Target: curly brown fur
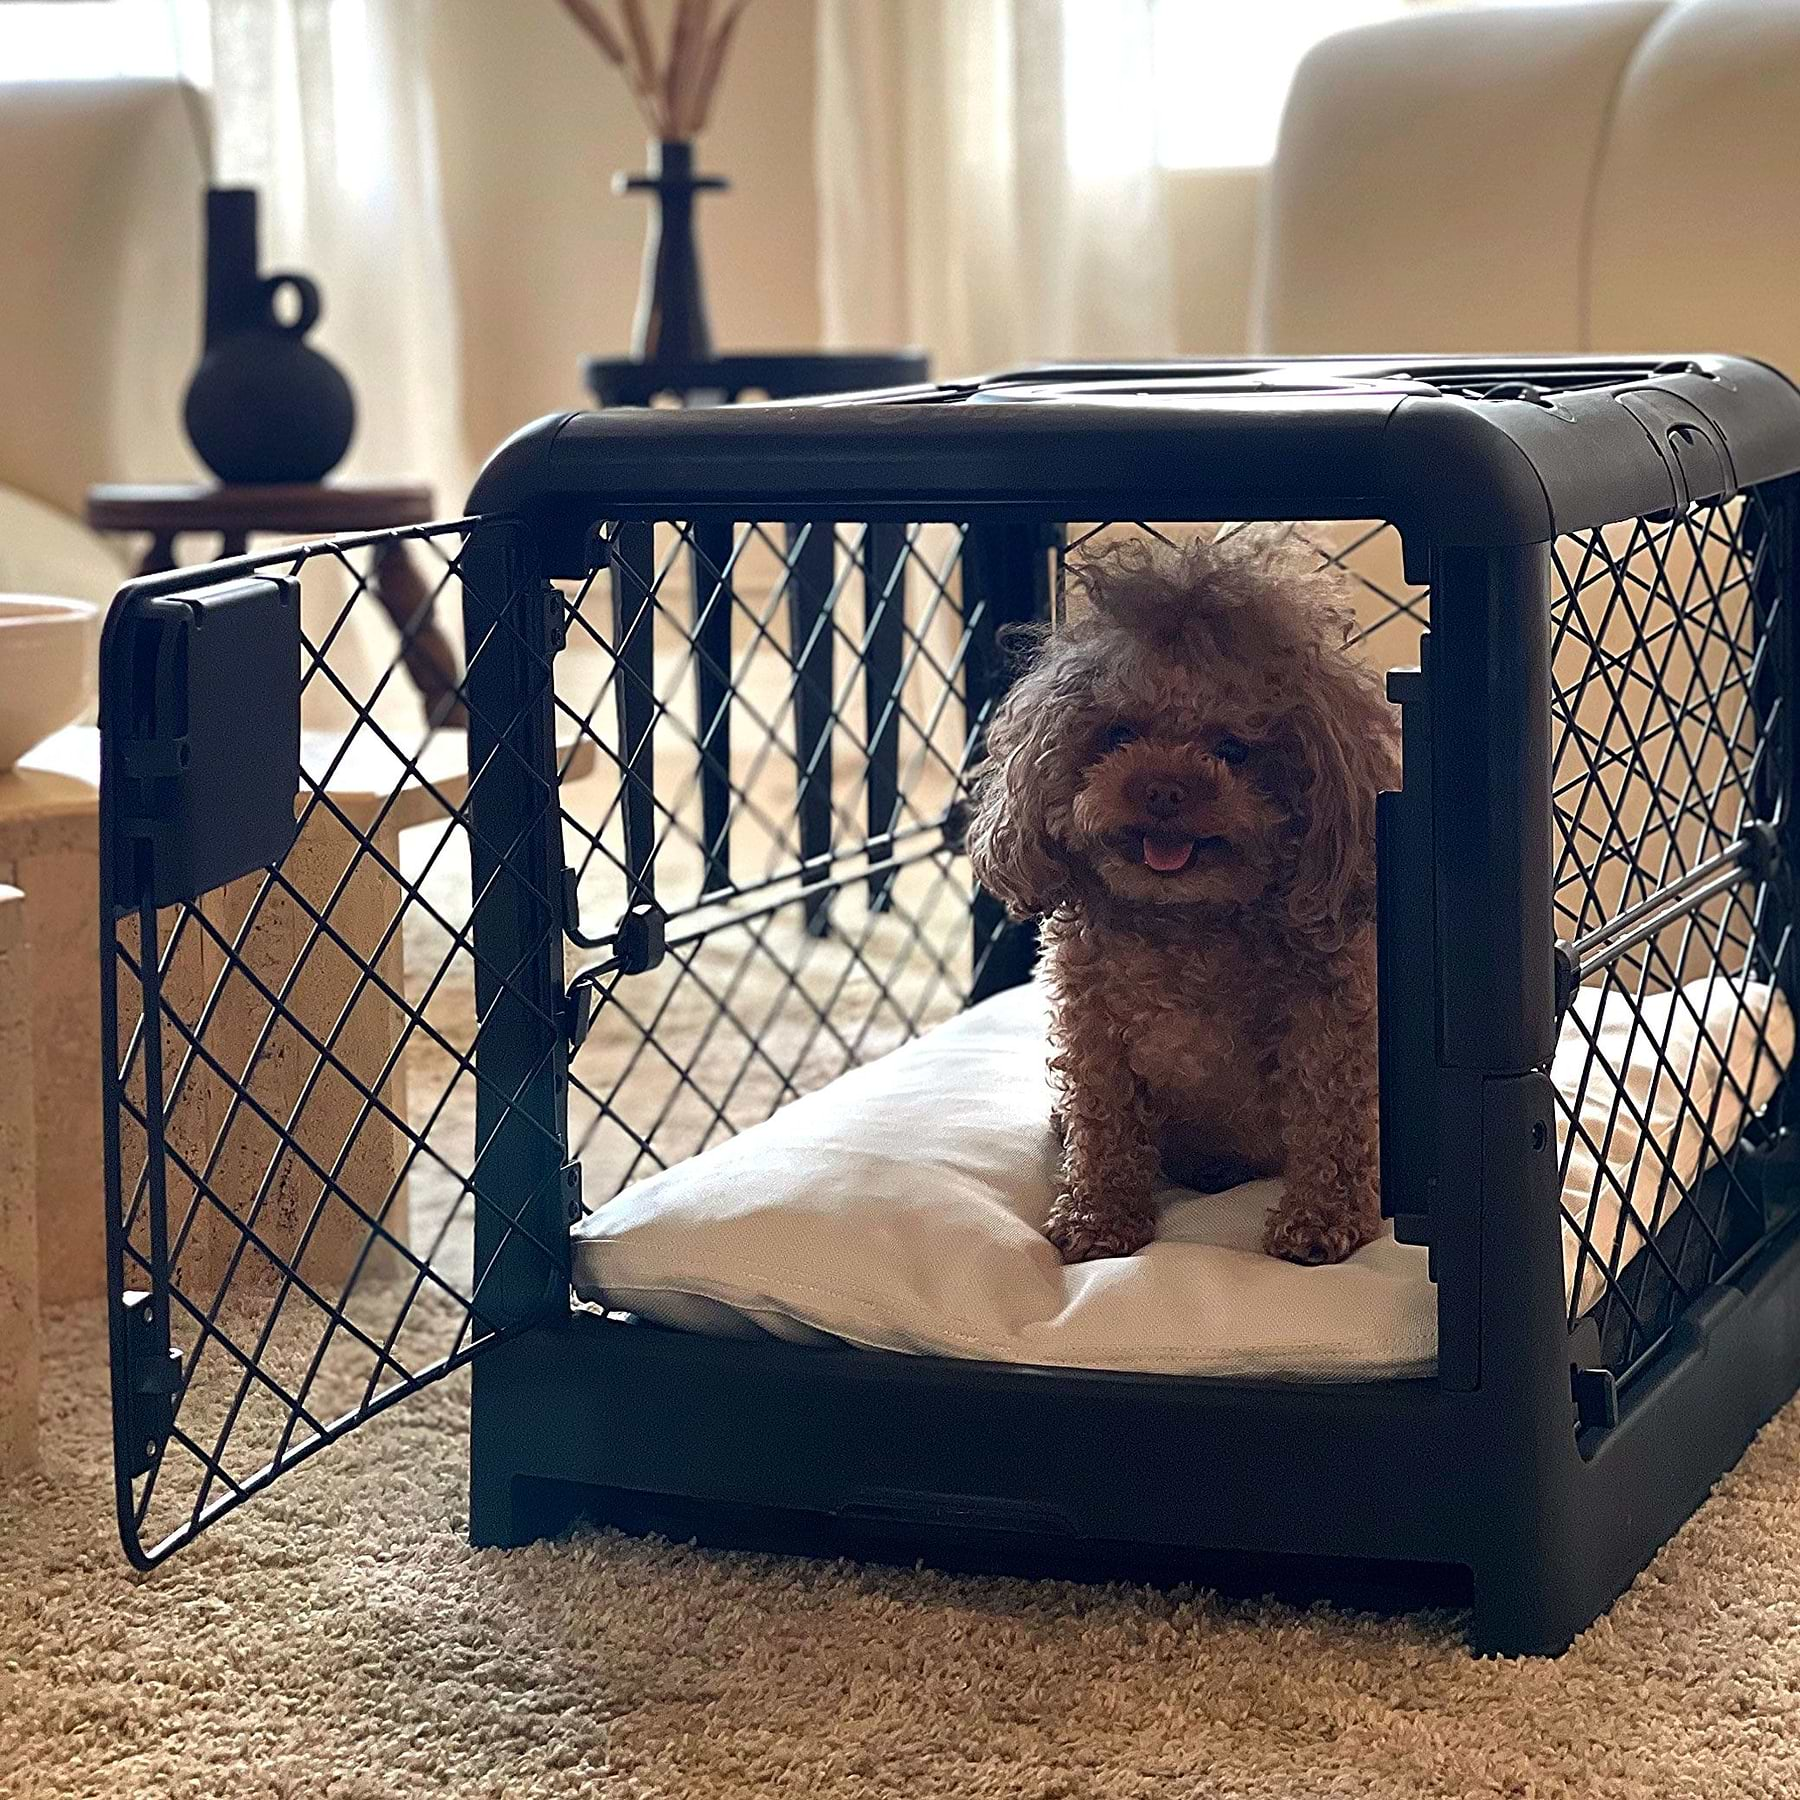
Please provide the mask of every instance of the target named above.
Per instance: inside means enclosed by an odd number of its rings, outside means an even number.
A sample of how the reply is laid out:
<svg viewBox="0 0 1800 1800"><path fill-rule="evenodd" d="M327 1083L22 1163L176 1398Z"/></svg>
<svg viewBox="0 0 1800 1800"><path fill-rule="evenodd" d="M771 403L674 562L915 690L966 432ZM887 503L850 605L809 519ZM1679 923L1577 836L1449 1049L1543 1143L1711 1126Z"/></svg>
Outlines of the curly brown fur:
<svg viewBox="0 0 1800 1800"><path fill-rule="evenodd" d="M1065 1176L1047 1230L1067 1261L1132 1253L1152 1237L1158 1173L1214 1189L1254 1175L1284 1175L1285 1197L1266 1222L1265 1248L1298 1263L1338 1262L1379 1231L1374 938L1375 796L1397 773L1396 724L1375 677L1344 648L1353 623L1335 573L1320 572L1308 550L1243 533L1221 543L1119 545L1077 573L1092 609L1051 636L990 721L968 844L978 878L1018 918L1041 917Z"/></svg>

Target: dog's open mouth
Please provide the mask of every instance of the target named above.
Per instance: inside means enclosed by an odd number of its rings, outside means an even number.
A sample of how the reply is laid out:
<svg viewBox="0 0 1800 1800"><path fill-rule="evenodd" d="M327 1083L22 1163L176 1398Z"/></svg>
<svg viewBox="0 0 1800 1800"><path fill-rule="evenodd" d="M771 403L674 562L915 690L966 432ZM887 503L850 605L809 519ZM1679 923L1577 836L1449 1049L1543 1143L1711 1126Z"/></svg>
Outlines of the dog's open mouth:
<svg viewBox="0 0 1800 1800"><path fill-rule="evenodd" d="M1147 830L1129 834L1128 849L1134 859L1151 871L1163 875L1175 875L1185 872L1200 858L1227 848L1227 840L1221 836L1194 837L1189 835Z"/></svg>

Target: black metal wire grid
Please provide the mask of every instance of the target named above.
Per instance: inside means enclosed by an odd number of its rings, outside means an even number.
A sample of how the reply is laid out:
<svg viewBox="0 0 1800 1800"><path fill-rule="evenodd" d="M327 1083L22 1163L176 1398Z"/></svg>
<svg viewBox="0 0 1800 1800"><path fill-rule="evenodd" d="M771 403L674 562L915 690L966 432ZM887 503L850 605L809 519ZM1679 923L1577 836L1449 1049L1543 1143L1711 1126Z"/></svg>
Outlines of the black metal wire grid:
<svg viewBox="0 0 1800 1800"><path fill-rule="evenodd" d="M477 1072L470 838L472 802L511 752L502 742L474 769L464 731L430 725L402 670L407 641L435 615L455 633L474 540L512 527L459 523L307 546L195 572L193 586L251 572L295 577L301 592L302 765L294 846L278 865L161 911L147 901L116 919L107 970L118 1038L106 1099L117 1128L111 1197L126 1340L159 1332L182 1353L162 1431L135 1442L121 1432L121 1516L128 1550L147 1565L355 1423L465 1360L490 1326L473 1249L477 1092L485 1080L497 1118L512 1121L533 1070L495 1097L491 1071ZM398 549L428 572L417 612L398 633L369 594L373 565ZM487 640L467 647L469 671L510 647L516 610L508 605ZM530 1233L522 1195L505 1233ZM137 1397L115 1391L115 1412L129 1420Z"/></svg>
<svg viewBox="0 0 1800 1800"><path fill-rule="evenodd" d="M574 984L594 1025L570 1072L570 1138L593 1196L691 1154L959 1009L980 980L1000 922L979 920L960 842L958 801L981 723L994 635L992 609L963 583L964 526L873 523L609 521L596 537L597 572L568 593L558 683L558 723L590 757L589 772L563 784L564 844L580 921L613 924L634 908L654 913L662 955L650 968L624 951L616 928L598 935Z"/></svg>
<svg viewBox="0 0 1800 1800"><path fill-rule="evenodd" d="M581 921L614 922L634 906L654 914L662 956L649 968L617 928L598 934L575 984L593 1026L570 1071L570 1133L591 1200L700 1150L958 1010L990 977L1004 922L976 893L960 844L962 800L988 708L1016 661L1003 627L1021 614L1017 596L990 595L980 578L980 530L958 523L607 521L595 536L595 573L568 591L558 676L558 727L587 755L584 773L562 785L565 844ZM1353 576L1366 654L1398 662L1414 656L1426 597L1400 577L1398 536L1369 521L1319 537L1321 553ZM1061 610L1068 568L1121 531L1175 537L1207 528L1132 521L1045 529L1023 553L1036 614Z"/></svg>
<svg viewBox="0 0 1800 1800"><path fill-rule="evenodd" d="M1791 599L1785 530L1772 528L1768 501L1755 491L1740 499L1563 538L1553 549L1553 790L1556 813L1555 916L1568 1001L1556 1065L1570 1318L1594 1317L1605 1363L1624 1378L1641 1371L1695 1295L1754 1252L1784 1215L1775 1187L1763 1179L1777 1124L1772 1106L1791 1048L1791 1022L1780 992L1792 983L1792 878L1779 853L1791 750Z"/></svg>

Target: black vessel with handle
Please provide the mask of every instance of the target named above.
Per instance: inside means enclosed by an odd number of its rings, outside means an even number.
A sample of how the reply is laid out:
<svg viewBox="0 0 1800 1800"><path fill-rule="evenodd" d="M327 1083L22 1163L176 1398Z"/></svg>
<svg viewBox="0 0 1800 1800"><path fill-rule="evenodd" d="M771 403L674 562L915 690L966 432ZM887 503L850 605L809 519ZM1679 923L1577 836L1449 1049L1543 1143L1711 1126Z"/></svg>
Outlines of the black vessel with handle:
<svg viewBox="0 0 1800 1800"><path fill-rule="evenodd" d="M307 275L258 271L258 193L253 188L212 188L207 194L205 334L202 359L188 385L183 415L190 440L206 465L227 484L318 482L343 459L355 430L355 402L349 383L334 363L304 341L322 311L318 287ZM293 317L283 319L276 308L284 288L293 299Z"/></svg>

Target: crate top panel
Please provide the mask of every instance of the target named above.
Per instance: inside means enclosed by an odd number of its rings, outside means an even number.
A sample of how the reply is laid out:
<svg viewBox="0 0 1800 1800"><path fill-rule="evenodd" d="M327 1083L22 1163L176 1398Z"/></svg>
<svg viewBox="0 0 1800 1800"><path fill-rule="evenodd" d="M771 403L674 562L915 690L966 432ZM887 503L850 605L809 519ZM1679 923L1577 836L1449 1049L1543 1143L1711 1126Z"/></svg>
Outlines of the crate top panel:
<svg viewBox="0 0 1800 1800"><path fill-rule="evenodd" d="M601 517L658 516L975 518L997 512L1052 519L1388 518L1421 543L1513 545L1717 497L1800 469L1800 389L1767 365L1723 355L1626 358L1332 358L1044 367L953 383L815 400L682 410L619 409L551 416L523 429L492 457L471 495L470 512L536 514L570 528Z"/></svg>

